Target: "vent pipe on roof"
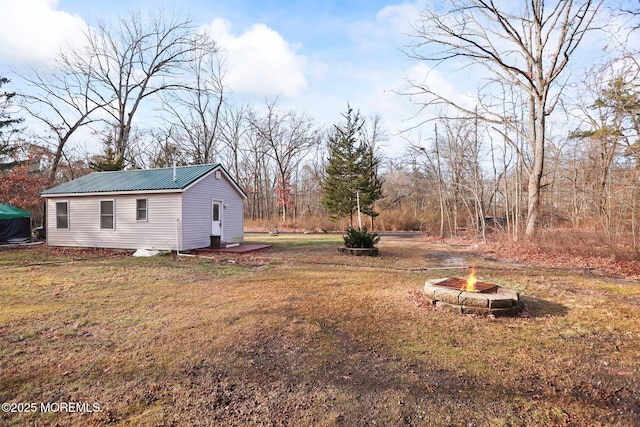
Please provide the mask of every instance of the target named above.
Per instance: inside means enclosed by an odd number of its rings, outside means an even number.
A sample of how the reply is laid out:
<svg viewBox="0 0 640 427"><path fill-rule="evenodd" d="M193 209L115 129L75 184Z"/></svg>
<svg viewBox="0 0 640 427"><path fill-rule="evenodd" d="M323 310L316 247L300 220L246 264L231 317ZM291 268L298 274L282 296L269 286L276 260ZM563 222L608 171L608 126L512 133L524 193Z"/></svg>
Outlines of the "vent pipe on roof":
<svg viewBox="0 0 640 427"><path fill-rule="evenodd" d="M176 162L174 159L173 164L173 180L175 183L176 179Z"/></svg>

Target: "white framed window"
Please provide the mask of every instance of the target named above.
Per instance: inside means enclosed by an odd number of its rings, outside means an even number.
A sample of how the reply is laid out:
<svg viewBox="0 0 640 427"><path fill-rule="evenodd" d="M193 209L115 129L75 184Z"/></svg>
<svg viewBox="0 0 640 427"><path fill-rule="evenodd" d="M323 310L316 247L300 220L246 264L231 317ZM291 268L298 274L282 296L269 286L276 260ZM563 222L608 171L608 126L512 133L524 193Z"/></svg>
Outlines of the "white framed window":
<svg viewBox="0 0 640 427"><path fill-rule="evenodd" d="M69 203L65 201L65 202L55 202L56 220L56 229L69 230Z"/></svg>
<svg viewBox="0 0 640 427"><path fill-rule="evenodd" d="M106 229L111 230L115 229L115 200L100 200L100 229Z"/></svg>
<svg viewBox="0 0 640 427"><path fill-rule="evenodd" d="M148 221L148 214L147 216L148 208L148 199L144 198L145 199L136 199L136 220L139 221Z"/></svg>

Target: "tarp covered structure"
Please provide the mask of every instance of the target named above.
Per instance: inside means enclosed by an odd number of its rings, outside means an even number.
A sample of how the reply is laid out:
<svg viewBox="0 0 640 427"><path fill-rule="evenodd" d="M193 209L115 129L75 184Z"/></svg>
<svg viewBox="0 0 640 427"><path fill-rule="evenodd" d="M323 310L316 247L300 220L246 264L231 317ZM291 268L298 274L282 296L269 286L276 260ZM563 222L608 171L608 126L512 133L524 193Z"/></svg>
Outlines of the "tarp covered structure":
<svg viewBox="0 0 640 427"><path fill-rule="evenodd" d="M30 213L14 206L4 204L0 204L0 244L26 243L31 241Z"/></svg>

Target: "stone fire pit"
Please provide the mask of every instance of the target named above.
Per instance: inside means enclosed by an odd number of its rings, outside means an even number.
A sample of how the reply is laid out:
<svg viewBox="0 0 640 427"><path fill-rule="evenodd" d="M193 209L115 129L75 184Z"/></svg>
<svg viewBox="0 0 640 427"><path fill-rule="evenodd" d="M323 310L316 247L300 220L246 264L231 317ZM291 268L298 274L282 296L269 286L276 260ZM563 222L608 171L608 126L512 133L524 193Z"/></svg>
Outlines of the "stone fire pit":
<svg viewBox="0 0 640 427"><path fill-rule="evenodd" d="M469 292L461 290L466 284L466 280L457 278L430 279L425 283L424 292L425 296L430 299L433 304L440 308L457 313L470 314L504 316L513 316L522 311L524 305L519 296L518 292L511 289L492 284L476 282L476 292Z"/></svg>

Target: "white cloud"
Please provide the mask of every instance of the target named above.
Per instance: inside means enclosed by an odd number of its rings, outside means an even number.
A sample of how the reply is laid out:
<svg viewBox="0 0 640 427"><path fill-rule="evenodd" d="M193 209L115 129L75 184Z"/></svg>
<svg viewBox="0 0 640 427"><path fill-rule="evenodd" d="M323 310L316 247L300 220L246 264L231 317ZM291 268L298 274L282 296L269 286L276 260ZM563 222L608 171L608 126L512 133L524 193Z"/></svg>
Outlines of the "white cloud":
<svg viewBox="0 0 640 427"><path fill-rule="evenodd" d="M307 59L303 56L298 54L299 47L288 42L277 32L262 24L255 24L240 35L234 35L231 30L231 25L228 21L218 18L210 24L209 29L214 39L227 53L228 66L226 76L226 83L230 89L237 93L249 95L268 96L294 96L307 87L307 80L305 76L307 65Z"/></svg>
<svg viewBox="0 0 640 427"><path fill-rule="evenodd" d="M427 3L425 0L419 0L415 2L404 2L387 6L379 10L376 14L375 19L366 21L359 21L351 24L349 31L352 38L358 42L360 49L366 52L379 50L380 45L391 45L397 48L406 42L406 36L413 32L412 27L418 21L421 11L426 7Z"/></svg>
<svg viewBox="0 0 640 427"><path fill-rule="evenodd" d="M376 15L377 22L385 22L396 32L400 34L406 34L412 30L412 25L419 19L421 11L425 9L427 5L427 1L418 1L414 3L404 2L399 4L387 6L380 10Z"/></svg>
<svg viewBox="0 0 640 427"><path fill-rule="evenodd" d="M82 31L86 24L83 19L78 16L55 10L58 4L58 0L2 0L2 25L0 25L0 58L4 61L15 63L20 62L26 62L33 65L51 62L59 48L82 39Z"/></svg>

